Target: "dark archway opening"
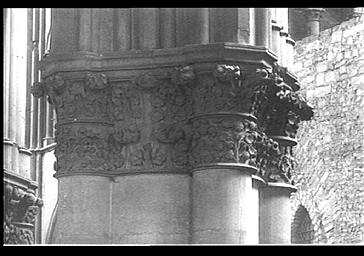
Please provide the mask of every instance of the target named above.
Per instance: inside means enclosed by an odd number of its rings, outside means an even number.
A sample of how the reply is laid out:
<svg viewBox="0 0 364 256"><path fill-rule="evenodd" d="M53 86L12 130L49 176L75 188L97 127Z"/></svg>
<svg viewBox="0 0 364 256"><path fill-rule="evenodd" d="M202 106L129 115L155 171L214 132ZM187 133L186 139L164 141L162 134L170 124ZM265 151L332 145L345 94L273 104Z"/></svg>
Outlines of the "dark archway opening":
<svg viewBox="0 0 364 256"><path fill-rule="evenodd" d="M306 208L302 205L300 205L297 210L295 214L294 219L292 226L291 241L294 244L312 244L314 239L314 230L313 226L312 221Z"/></svg>

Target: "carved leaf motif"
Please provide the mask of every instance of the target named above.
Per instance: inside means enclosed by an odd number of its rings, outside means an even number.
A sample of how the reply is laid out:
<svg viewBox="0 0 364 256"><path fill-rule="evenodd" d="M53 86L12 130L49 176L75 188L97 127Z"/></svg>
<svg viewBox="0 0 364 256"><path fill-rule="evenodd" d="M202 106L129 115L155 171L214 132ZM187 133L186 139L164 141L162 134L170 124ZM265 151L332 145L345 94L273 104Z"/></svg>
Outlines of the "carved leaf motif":
<svg viewBox="0 0 364 256"><path fill-rule="evenodd" d="M60 174L70 172L76 170L77 172L97 170L110 170L111 166L109 161L112 156L108 142L109 134L109 130L94 130L91 128L81 127L76 130L66 127L61 127L57 132L57 144L56 148L57 162L57 173Z"/></svg>
<svg viewBox="0 0 364 256"><path fill-rule="evenodd" d="M45 90L44 88L44 84L42 83L37 82L36 84L35 82L31 88L31 93L32 93L34 97L38 98L43 97L45 93L44 90Z"/></svg>
<svg viewBox="0 0 364 256"><path fill-rule="evenodd" d="M159 131L155 132L155 137L156 135L157 140L163 143L174 143L181 139L185 136L185 132L182 127L178 124L174 124L172 125L168 125L160 129Z"/></svg>
<svg viewBox="0 0 364 256"><path fill-rule="evenodd" d="M144 73L136 77L135 82L135 84L145 89L149 89L157 86L158 85L158 81L155 76L149 73Z"/></svg>
<svg viewBox="0 0 364 256"><path fill-rule="evenodd" d="M143 157L143 151L140 149L138 149L134 151L130 154L130 162L131 166L139 167L143 165L144 162Z"/></svg>
<svg viewBox="0 0 364 256"><path fill-rule="evenodd" d="M147 143L142 145L142 147L139 146L134 149L130 154L130 162L131 166L136 167L143 167L147 168L156 167L162 167L165 163L167 159L166 155L166 151L160 147L152 144L153 143Z"/></svg>
<svg viewBox="0 0 364 256"><path fill-rule="evenodd" d="M255 128L251 121L245 120L240 121L232 119L222 118L212 118L208 120L198 120L194 122L193 126L192 151L191 155L193 164L195 165L208 164L220 162L231 163L238 163L251 164L255 162L256 154L253 143L255 139L251 133Z"/></svg>
<svg viewBox="0 0 364 256"><path fill-rule="evenodd" d="M173 84L180 85L186 85L193 81L195 78L195 74L193 68L190 66L185 66L183 67L175 68L174 72L172 72L171 79Z"/></svg>
<svg viewBox="0 0 364 256"><path fill-rule="evenodd" d="M86 75L86 85L89 86L90 89L98 90L106 88L108 81L107 77L105 74L99 73L92 73L88 72Z"/></svg>
<svg viewBox="0 0 364 256"><path fill-rule="evenodd" d="M35 196L30 192L25 191L19 188L14 185L6 184L4 192L4 210L5 208L4 217L4 244L34 244L34 237L33 237L35 217L39 212L39 208L43 206L43 201L39 198Z"/></svg>
<svg viewBox="0 0 364 256"><path fill-rule="evenodd" d="M154 147L152 153L152 162L153 166L159 167L163 166L166 161L166 152L159 147Z"/></svg>
<svg viewBox="0 0 364 256"><path fill-rule="evenodd" d="M235 80L239 79L241 74L240 72L240 68L239 66L229 65L221 64L223 65L217 65L217 66L213 73L216 78L221 82L232 82Z"/></svg>
<svg viewBox="0 0 364 256"><path fill-rule="evenodd" d="M142 117L142 102L140 92L135 89L129 81L121 84L115 85L112 88L112 97L111 95L113 115L117 121L123 121L131 119L138 119Z"/></svg>

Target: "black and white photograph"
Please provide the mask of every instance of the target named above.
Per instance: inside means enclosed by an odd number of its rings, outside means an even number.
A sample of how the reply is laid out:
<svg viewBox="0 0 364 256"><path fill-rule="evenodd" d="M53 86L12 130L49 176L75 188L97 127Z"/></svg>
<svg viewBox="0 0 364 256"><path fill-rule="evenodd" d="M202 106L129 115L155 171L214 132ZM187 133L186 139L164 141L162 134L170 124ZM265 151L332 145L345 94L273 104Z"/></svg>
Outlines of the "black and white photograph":
<svg viewBox="0 0 364 256"><path fill-rule="evenodd" d="M364 7L343 8L271 7L175 7L157 7L103 8L3 8L3 246L159 246L275 245L304 246L364 245Z"/></svg>

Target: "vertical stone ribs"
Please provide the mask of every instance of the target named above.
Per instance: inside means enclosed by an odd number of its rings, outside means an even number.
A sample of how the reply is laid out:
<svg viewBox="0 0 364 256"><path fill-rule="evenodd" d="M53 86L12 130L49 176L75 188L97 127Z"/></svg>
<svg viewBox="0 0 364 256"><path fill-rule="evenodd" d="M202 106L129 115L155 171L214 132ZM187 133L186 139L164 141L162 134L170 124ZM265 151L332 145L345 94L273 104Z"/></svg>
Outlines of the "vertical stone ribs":
<svg viewBox="0 0 364 256"><path fill-rule="evenodd" d="M4 244L34 244L34 226L36 215L39 213L40 209L43 205L43 201L32 193L24 190L14 185L10 184L5 184L4 189L4 221L3 226L4 230L3 237Z"/></svg>
<svg viewBox="0 0 364 256"><path fill-rule="evenodd" d="M209 165L229 164L245 166L268 181L281 181L291 183L290 173L294 166L292 149L299 122L312 119L313 113L312 107L288 83L287 72L276 64L271 68L246 69L242 66L230 64L196 63L190 66L159 68L147 71L137 71L133 77L123 78L111 83L104 73L85 72L81 78L64 78L59 74L51 75L42 83L35 84L32 91L34 96L39 97L47 95L51 103L55 104L58 121L56 138L57 174L91 173L95 174L112 175L125 171L193 169Z"/></svg>

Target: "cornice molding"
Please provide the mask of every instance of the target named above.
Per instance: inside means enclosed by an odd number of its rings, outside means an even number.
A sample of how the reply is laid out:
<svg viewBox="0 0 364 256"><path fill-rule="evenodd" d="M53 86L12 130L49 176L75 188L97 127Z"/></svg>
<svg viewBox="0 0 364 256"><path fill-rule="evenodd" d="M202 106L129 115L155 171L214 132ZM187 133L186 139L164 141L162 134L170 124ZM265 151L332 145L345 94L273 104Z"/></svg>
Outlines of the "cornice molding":
<svg viewBox="0 0 364 256"><path fill-rule="evenodd" d="M120 71L125 71L155 68L156 66L163 67L171 67L193 63L224 62L233 62L241 64L260 65L267 67L272 65L277 60L277 56L270 50L264 47L244 45L233 43L213 43L215 44L197 45L192 45L176 48L148 50L140 50L109 53L103 55L84 52L75 52L68 54L57 54L50 55L42 60L40 64L42 71L42 76L46 77L52 74L60 72L82 72L89 71L93 72ZM112 76L108 75L111 80Z"/></svg>
<svg viewBox="0 0 364 256"><path fill-rule="evenodd" d="M22 188L27 190L29 189L34 191L38 188L38 184L37 182L24 177L20 175L9 171L5 169L3 169L4 178L4 182L15 185Z"/></svg>

